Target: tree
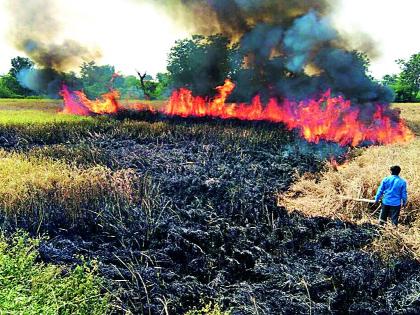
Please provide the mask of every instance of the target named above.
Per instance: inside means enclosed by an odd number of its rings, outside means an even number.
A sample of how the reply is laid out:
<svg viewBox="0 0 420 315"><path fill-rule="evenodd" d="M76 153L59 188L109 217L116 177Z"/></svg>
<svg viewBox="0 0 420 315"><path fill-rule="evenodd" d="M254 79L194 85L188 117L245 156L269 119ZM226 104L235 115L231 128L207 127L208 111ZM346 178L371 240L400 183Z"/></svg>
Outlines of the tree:
<svg viewBox="0 0 420 315"><path fill-rule="evenodd" d="M0 77L0 98L14 98L21 97L21 96L16 94L13 90L10 89L10 81L13 81L13 84L17 83L16 79L9 75L10 74L3 76Z"/></svg>
<svg viewBox="0 0 420 315"><path fill-rule="evenodd" d="M171 91L170 86L172 82L172 80L171 76L167 73L157 73L156 78L158 83L156 89L156 98L159 99L164 99L169 97Z"/></svg>
<svg viewBox="0 0 420 315"><path fill-rule="evenodd" d="M359 51L357 50L353 50L352 53L356 58L360 61L366 75L370 80L375 81L374 77L371 75L370 71L371 61L368 55L364 52Z"/></svg>
<svg viewBox="0 0 420 315"><path fill-rule="evenodd" d="M9 71L9 74L16 78L19 72L24 69L30 69L34 67L34 63L31 59L23 57L18 56L12 59L11 58L11 63L12 67Z"/></svg>
<svg viewBox="0 0 420 315"><path fill-rule="evenodd" d="M213 95L215 92L214 88L219 85L223 84L224 80L229 76L230 68L230 56L232 52L227 38L221 35L201 36L203 35L193 35L191 38L179 40L171 50L169 55L167 68L173 85L176 88L185 87L191 89L194 94L203 95Z"/></svg>
<svg viewBox="0 0 420 315"><path fill-rule="evenodd" d="M10 74L6 74L0 78L0 84L2 91L2 95L4 95L0 97L9 97L7 98L16 97L21 97L25 95L26 95L26 89L25 89L21 86L16 78Z"/></svg>
<svg viewBox="0 0 420 315"><path fill-rule="evenodd" d="M154 91L156 88L156 86L149 83L151 81L149 80L146 81L146 77L149 77L146 72L143 74L142 74L138 71L136 71L138 75L140 82L140 86L143 92L146 99L149 100L151 99L151 95Z"/></svg>
<svg viewBox="0 0 420 315"><path fill-rule="evenodd" d="M8 74L1 77L1 83L0 81L1 90L0 97L19 97L32 95L34 92L24 87L19 80L19 74L24 70L33 69L34 63L28 58L18 56L11 59L11 67Z"/></svg>
<svg viewBox="0 0 420 315"><path fill-rule="evenodd" d="M398 102L404 102L410 99L410 93L406 86L401 82L400 77L400 76L396 74L391 74L393 75L385 75L382 80L381 82L383 85L388 87L392 89L395 95L395 101Z"/></svg>
<svg viewBox="0 0 420 315"><path fill-rule="evenodd" d="M394 74L390 75L386 74L388 75L383 76L381 83L384 85L385 85L392 88L397 84L398 80L398 75Z"/></svg>
<svg viewBox="0 0 420 315"><path fill-rule="evenodd" d="M119 80L115 76L115 68L110 65L105 65L99 66L93 61L83 63L80 69L80 74L84 91L89 98L97 98L101 95L109 91L110 88L112 88L114 83L120 84L121 79Z"/></svg>
<svg viewBox="0 0 420 315"><path fill-rule="evenodd" d="M412 55L408 61L400 59L396 61L400 66L402 70L399 77L399 84L400 88L404 91L404 96L407 98L402 101L412 102L410 101L420 101L418 97L420 92L420 53Z"/></svg>

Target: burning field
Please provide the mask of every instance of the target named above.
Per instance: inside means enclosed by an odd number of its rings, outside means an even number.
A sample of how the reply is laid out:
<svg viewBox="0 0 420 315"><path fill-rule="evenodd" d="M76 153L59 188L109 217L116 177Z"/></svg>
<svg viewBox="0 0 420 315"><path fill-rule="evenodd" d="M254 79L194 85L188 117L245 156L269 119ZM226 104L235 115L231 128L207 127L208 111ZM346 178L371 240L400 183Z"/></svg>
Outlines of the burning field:
<svg viewBox="0 0 420 315"><path fill-rule="evenodd" d="M350 39L337 31L329 19L330 1L246 1L162 0L149 2L201 34L176 43L169 56L164 98L160 103L125 100L114 68L85 62L80 75L63 72L66 67L93 54L70 40L51 46L47 38L57 35L53 19L40 35L20 26L21 19L32 25L32 14L16 10L16 29L12 35L16 45L36 62L15 74L15 80L26 92L42 90L44 94L62 98L58 102L42 100L0 102L0 222L5 236L0 239L0 262L24 256L0 270L0 279L18 279L0 293L10 299L0 305L9 314L19 307L33 307L33 313L94 314L418 314L420 310L419 213L420 170L418 132L420 107L408 105L400 110L390 104L394 98L389 88L373 80L367 73L366 56L355 50ZM381 178L394 161L400 162L410 185L410 204L403 214L401 229L382 228L376 225L377 210L335 196L342 195L371 199ZM161 86L138 72L144 99L150 99ZM98 83L88 72L109 72L109 80ZM107 91L97 99L86 96L102 84ZM375 53L368 40L358 40L367 53ZM51 292L36 284L47 282L53 278ZM50 9L34 20L41 24ZM46 271L46 280L31 270ZM14 296L24 297L17 307ZM18 275L7 275L16 266ZM76 88L83 80L88 88Z"/></svg>
<svg viewBox="0 0 420 315"><path fill-rule="evenodd" d="M366 144L387 144L410 141L414 136L395 110L391 110L388 105L374 104L370 120L362 120L360 116L360 110L352 106L351 101L345 99L341 96L331 97L331 91L327 91L317 99L310 99L303 101L292 101L285 99L280 103L274 98L270 99L267 104L263 104L259 96L254 97L251 104L229 104L225 102L235 88L235 84L227 79L223 86L216 87L217 95L213 98L205 98L198 96L194 96L190 90L184 88L174 92L165 106L160 111L164 115L184 117L209 117L225 119L236 119L248 121L265 121L275 123L282 123L288 130L297 130L302 137L309 142L318 143L323 140L337 143L342 146L350 145L355 146ZM64 85L60 93L64 99L64 107L63 112L77 115L114 114L125 110L118 101L119 95L118 91L113 90L103 95L101 99L90 101L82 91L72 92ZM140 104L131 105L139 111L146 111L157 112L154 108Z"/></svg>
<svg viewBox="0 0 420 315"><path fill-rule="evenodd" d="M249 121L203 117L189 118L174 116L157 111L121 111L115 115L77 116L26 109L11 110L18 105L1 105L7 108L1 121L1 177L6 179L1 189L2 225L9 233L21 227L34 235L46 233L50 236L39 244L39 258L46 263L71 267L81 263L80 256L97 261L96 275L101 278L102 292L108 292L109 307L114 313L125 312L157 314L163 312L181 314L212 302L232 314L325 313L366 313L379 311L385 313L416 313L418 309L419 266L412 249L387 256L387 246L393 242L392 235L372 224L376 220L373 216L361 223L316 212L308 216L307 209L301 204L302 212L290 212L278 204L278 194L286 193L299 174L316 174L325 168L325 159L331 154L348 154L340 145L323 141L311 143L302 140L300 130L290 131L288 126L263 120ZM414 223L413 217L404 223L408 227ZM330 207L337 206L336 201L331 201Z"/></svg>

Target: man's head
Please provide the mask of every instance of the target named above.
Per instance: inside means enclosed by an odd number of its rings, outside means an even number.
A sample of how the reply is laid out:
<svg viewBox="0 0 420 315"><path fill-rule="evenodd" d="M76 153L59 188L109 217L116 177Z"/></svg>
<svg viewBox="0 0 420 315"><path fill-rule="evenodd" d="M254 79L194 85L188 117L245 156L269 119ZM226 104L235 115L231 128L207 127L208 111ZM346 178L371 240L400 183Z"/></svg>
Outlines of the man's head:
<svg viewBox="0 0 420 315"><path fill-rule="evenodd" d="M391 165L390 170L392 175L399 175L401 170L400 166L396 165L392 166Z"/></svg>

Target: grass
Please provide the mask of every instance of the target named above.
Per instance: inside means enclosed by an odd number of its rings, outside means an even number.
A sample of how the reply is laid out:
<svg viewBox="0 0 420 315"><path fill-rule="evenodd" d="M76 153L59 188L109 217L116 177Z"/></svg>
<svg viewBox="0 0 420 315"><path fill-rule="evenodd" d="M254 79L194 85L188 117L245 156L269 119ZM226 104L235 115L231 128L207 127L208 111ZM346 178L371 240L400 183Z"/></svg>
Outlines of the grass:
<svg viewBox="0 0 420 315"><path fill-rule="evenodd" d="M18 233L10 238L0 235L0 314L7 314L99 314L105 314L109 312L110 296L101 292L101 279L96 276L96 267L90 267L86 264L70 269L54 265L48 265L37 262L39 240L29 238L26 234Z"/></svg>
<svg viewBox="0 0 420 315"><path fill-rule="evenodd" d="M52 113L58 113L62 108L63 104L63 100L51 99L0 99L0 111L6 110L10 110L14 111L19 110L40 110ZM127 108L137 108L143 106L155 108L159 109L164 107L166 101L159 101L137 100L124 100L120 100L121 105Z"/></svg>
<svg viewBox="0 0 420 315"><path fill-rule="evenodd" d="M0 207L2 216L9 218L15 218L14 221L25 220L33 229L38 228L42 225L59 221L63 228L70 228L76 224L81 228L85 220L108 205L119 208L128 206L135 201L134 180L130 170L124 170L116 172L112 172L105 167L97 166L84 169L48 158L29 157L22 154L0 151Z"/></svg>
<svg viewBox="0 0 420 315"><path fill-rule="evenodd" d="M231 312L229 311L223 311L219 305L217 304L213 305L211 302L200 309L194 309L189 311L184 315L231 315Z"/></svg>
<svg viewBox="0 0 420 315"><path fill-rule="evenodd" d="M44 99L0 99L0 111L6 110L10 110L14 111L19 110L35 110L39 111L40 110L54 113L60 111L62 104L62 100Z"/></svg>
<svg viewBox="0 0 420 315"><path fill-rule="evenodd" d="M23 109L21 110L0 110L0 125L30 125L39 124L62 123L66 122L73 123L77 123L83 121L91 121L93 118L80 116L63 114L58 113L54 113L47 111L42 111L34 109Z"/></svg>
<svg viewBox="0 0 420 315"><path fill-rule="evenodd" d="M285 196L280 196L280 203L291 211L298 210L308 216L324 216L341 219L361 224L366 222L377 223L379 209L371 209L367 204L353 201L343 200L337 196L346 196L373 199L380 182L384 177L389 175L389 166L397 164L402 167L401 176L407 180L408 184L409 204L401 213L401 224L398 229L385 228L382 233L369 249L374 251L385 257L397 256L405 253L420 259L420 138L420 104L398 104L403 116L409 125L416 134L417 138L406 144L397 144L385 146L375 146L360 150L352 160L337 168L329 165L321 175L306 174L300 177Z"/></svg>

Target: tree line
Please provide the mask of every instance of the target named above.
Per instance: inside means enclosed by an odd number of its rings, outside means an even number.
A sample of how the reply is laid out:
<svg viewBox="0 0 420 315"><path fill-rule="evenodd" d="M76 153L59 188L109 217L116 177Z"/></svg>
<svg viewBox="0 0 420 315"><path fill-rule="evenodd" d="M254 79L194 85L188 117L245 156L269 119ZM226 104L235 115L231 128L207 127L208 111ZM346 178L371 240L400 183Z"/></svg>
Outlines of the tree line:
<svg viewBox="0 0 420 315"><path fill-rule="evenodd" d="M11 60L11 67L7 74L0 76L0 98L55 98L59 97L59 92L63 84L67 85L74 90L83 90L89 98L97 98L111 89L117 89L123 98L140 99L149 99L153 100L165 98L169 97L169 84L168 75L164 73L158 73L155 78L145 73L142 75L143 85L139 78L133 75L124 75L116 73L114 66L108 65L98 65L93 61L84 63L80 66L79 73L71 72L59 72L53 69L37 69L33 61L28 58L18 56Z"/></svg>
<svg viewBox="0 0 420 315"><path fill-rule="evenodd" d="M148 99L167 99L173 89L184 87L191 89L194 94L212 96L215 92L214 87L222 84L226 77L234 79L239 76L243 82L244 78L249 81L249 86L258 91L259 85L264 84L264 78L257 78L253 75L247 77L247 69L243 66L244 62L240 55L240 48L221 35L203 36L197 34L191 37L177 41L168 56L167 72L158 74L154 77L138 71L138 76L128 75L116 75L114 66L108 65L98 65L93 61L83 63L78 72L58 72L53 69L38 69L30 59L22 57L16 57L11 60L11 67L8 73L0 77L0 98L29 98L58 96L57 92L63 82L73 89L83 90L89 98L97 98L111 88L118 89L123 98ZM377 83L390 87L394 93L396 102L420 102L420 52L413 55L407 60L396 60L401 69L399 74L386 75ZM367 73L370 64L369 60L365 54L358 52L353 52L364 65ZM255 91L250 90L250 95L243 95L244 98L250 98Z"/></svg>

